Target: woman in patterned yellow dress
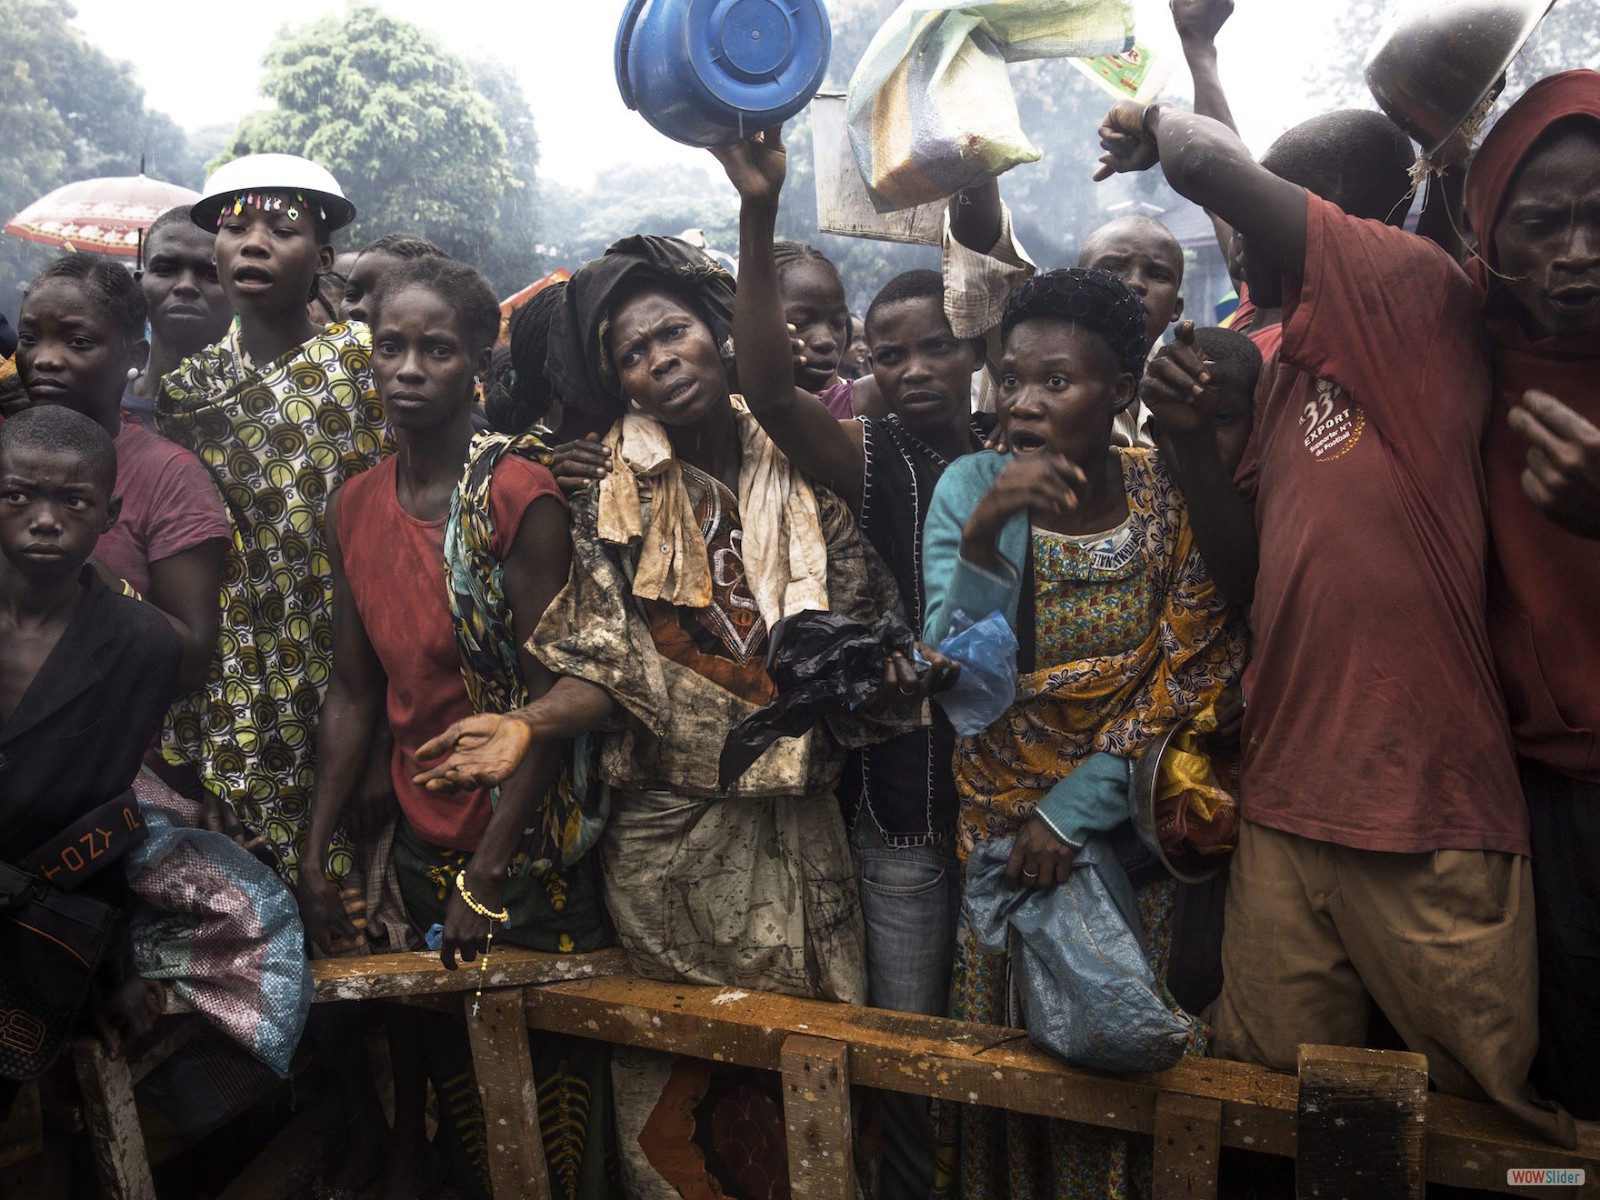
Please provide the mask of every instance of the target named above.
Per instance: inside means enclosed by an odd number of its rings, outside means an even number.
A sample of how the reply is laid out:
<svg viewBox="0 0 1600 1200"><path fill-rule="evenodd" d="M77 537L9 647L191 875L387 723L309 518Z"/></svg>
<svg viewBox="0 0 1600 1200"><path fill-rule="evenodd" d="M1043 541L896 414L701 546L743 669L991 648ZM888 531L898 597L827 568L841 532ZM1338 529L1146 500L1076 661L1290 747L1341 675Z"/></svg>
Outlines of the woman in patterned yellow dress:
<svg viewBox="0 0 1600 1200"><path fill-rule="evenodd" d="M937 645L959 610L974 620L1002 611L1020 642L1017 700L989 729L958 741L954 771L963 803L958 846L964 863L978 843L1016 835L1007 873L1018 887L1049 887L1065 879L1085 835L1109 833L1136 886L1146 948L1158 980L1165 978L1175 883L1126 825L1131 762L1153 739L1213 703L1242 670L1244 646L1194 547L1184 504L1155 451L1111 446L1112 418L1132 403L1144 358L1145 310L1128 286L1106 272L1074 269L1044 273L1022 285L1006 304L998 411L1009 454L986 452L960 460L947 471L934 495L924 535L925 638ZM969 1200L1115 1200L1149 1191L1149 1147L1116 1132L965 1106L949 1119L940 1193ZM983 954L963 926L953 985L953 1016L986 1024L1018 1025L1005 956Z"/></svg>
<svg viewBox="0 0 1600 1200"><path fill-rule="evenodd" d="M212 474L230 513L234 535L226 556L219 646L205 689L169 720L162 747L169 760L192 763L212 795L230 805L250 834L265 836L283 874L293 880L302 847L313 784L316 722L330 674L332 579L324 541L323 512L327 498L342 481L376 464L387 446L383 412L372 385L369 332L361 325L317 327L307 318L307 298L333 261L329 233L352 220L355 212L327 171L291 155L256 155L228 163L214 174L190 218L215 232L218 278L238 318L225 339L188 359L160 382L157 424L164 436L195 451Z"/></svg>

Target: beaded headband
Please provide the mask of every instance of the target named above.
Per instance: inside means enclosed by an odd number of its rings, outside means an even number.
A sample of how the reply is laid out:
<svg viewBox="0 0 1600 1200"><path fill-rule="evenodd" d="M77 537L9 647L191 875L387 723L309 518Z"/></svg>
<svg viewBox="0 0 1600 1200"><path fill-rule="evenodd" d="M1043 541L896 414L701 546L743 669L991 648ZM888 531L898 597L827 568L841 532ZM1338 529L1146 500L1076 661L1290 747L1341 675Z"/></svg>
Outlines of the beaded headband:
<svg viewBox="0 0 1600 1200"><path fill-rule="evenodd" d="M231 203L224 202L217 218L217 226L219 230L226 215L239 215L246 206L265 212L285 210L286 194L275 192L247 192L236 194ZM285 213L291 221L299 219L302 205L309 213L310 206L301 193L295 193ZM318 213L325 224L328 218L325 208L318 206Z"/></svg>

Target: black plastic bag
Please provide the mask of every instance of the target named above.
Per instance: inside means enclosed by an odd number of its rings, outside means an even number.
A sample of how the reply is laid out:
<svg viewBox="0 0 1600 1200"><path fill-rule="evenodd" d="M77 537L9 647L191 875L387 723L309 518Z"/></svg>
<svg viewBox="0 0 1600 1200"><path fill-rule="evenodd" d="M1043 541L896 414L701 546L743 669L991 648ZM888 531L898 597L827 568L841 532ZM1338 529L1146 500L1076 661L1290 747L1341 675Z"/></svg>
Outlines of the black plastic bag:
<svg viewBox="0 0 1600 1200"><path fill-rule="evenodd" d="M903 619L894 613L884 613L872 628L838 613L807 610L782 619L770 632L767 666L777 690L777 698L746 718L726 736L719 762L719 787L726 792L778 738L800 736L830 711L855 709L881 685L889 655L897 651L911 658L915 639Z"/></svg>

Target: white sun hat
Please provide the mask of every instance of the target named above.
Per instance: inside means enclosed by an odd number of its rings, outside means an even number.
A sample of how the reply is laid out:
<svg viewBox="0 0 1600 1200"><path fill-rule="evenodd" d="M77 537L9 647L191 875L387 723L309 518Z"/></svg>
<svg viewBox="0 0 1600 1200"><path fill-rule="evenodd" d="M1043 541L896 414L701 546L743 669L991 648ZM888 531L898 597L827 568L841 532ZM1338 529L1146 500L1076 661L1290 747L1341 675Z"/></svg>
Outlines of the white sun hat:
<svg viewBox="0 0 1600 1200"><path fill-rule="evenodd" d="M327 169L303 157L287 154L263 153L240 157L218 167L206 180L202 197L190 210L191 221L208 232L214 232L224 204L238 195L260 192L285 192L303 195L309 203L317 203L324 216L324 228L330 232L349 224L356 215L355 207L344 195L336 179Z"/></svg>

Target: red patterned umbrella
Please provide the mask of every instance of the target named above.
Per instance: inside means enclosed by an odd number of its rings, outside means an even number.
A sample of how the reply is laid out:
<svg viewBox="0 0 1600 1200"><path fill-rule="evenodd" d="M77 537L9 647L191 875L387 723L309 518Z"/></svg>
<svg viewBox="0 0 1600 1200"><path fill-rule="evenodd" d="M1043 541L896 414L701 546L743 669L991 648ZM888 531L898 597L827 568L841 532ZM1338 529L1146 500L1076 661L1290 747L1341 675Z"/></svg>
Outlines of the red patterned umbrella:
<svg viewBox="0 0 1600 1200"><path fill-rule="evenodd" d="M181 186L148 178L143 175L89 179L63 185L26 207L4 226L4 232L35 242L66 249L129 257L137 255L142 235L162 212L179 205L190 205L200 198L199 193Z"/></svg>

